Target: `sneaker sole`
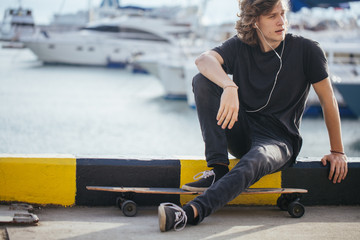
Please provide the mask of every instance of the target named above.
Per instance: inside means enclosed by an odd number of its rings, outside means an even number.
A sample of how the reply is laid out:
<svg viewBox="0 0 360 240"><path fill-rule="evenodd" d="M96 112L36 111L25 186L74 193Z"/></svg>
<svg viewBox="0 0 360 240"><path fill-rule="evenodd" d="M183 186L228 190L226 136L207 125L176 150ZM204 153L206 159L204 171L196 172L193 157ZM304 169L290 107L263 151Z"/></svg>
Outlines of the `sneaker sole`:
<svg viewBox="0 0 360 240"><path fill-rule="evenodd" d="M160 205L158 208L158 212L159 226L161 232L165 232L166 231L165 226L166 228L166 217L165 210L164 206Z"/></svg>
<svg viewBox="0 0 360 240"><path fill-rule="evenodd" d="M201 188L193 187L185 185L184 186L183 184L182 189L186 191L197 192L204 192L209 188Z"/></svg>

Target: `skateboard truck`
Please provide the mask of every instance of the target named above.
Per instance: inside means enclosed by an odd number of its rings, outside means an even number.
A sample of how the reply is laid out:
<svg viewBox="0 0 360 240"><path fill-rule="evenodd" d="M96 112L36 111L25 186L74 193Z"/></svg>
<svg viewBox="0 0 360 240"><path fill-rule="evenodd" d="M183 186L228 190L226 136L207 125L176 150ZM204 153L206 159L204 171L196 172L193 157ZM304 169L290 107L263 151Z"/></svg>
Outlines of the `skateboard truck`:
<svg viewBox="0 0 360 240"><path fill-rule="evenodd" d="M9 209L12 210L21 210L31 212L34 210L33 206L29 204L25 203L14 203L10 205Z"/></svg>
<svg viewBox="0 0 360 240"><path fill-rule="evenodd" d="M13 219L12 223L27 224L33 223L37 223L39 222L39 218L34 214L30 213L15 213Z"/></svg>

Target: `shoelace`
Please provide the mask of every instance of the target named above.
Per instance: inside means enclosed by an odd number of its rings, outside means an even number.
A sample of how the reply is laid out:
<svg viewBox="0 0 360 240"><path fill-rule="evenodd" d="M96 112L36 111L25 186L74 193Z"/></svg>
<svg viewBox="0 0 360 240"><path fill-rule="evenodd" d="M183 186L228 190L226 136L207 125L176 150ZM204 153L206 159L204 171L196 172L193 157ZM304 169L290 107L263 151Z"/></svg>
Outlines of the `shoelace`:
<svg viewBox="0 0 360 240"><path fill-rule="evenodd" d="M216 175L214 171L212 170L208 170L201 172L197 174L193 177L194 180L198 180L204 178L205 178L205 179L209 177L214 176L213 180L211 185L213 185L215 181Z"/></svg>
<svg viewBox="0 0 360 240"><path fill-rule="evenodd" d="M176 231L180 231L184 229L186 225L187 221L187 217L185 211L180 207L172 203L163 203L160 205L164 205L173 209L176 211L175 214L175 221L174 230ZM177 228L179 224L180 224L183 223L183 225L179 228Z"/></svg>

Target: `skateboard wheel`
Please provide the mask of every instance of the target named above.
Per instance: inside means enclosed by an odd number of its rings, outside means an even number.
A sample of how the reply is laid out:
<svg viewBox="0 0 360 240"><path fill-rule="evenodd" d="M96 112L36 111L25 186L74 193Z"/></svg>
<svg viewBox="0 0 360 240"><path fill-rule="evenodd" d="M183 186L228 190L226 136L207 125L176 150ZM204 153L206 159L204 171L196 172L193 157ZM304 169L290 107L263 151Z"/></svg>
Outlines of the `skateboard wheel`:
<svg viewBox="0 0 360 240"><path fill-rule="evenodd" d="M277 200L277 205L282 211L286 211L288 210L289 202L287 198L283 195L281 195Z"/></svg>
<svg viewBox="0 0 360 240"><path fill-rule="evenodd" d="M121 206L121 209L124 215L128 217L132 217L136 215L137 213L137 207L136 203L130 200L126 200L128 201L123 202Z"/></svg>
<svg viewBox="0 0 360 240"><path fill-rule="evenodd" d="M288 209L289 214L294 218L299 218L303 216L305 212L305 208L301 203L297 202L293 202L289 204Z"/></svg>

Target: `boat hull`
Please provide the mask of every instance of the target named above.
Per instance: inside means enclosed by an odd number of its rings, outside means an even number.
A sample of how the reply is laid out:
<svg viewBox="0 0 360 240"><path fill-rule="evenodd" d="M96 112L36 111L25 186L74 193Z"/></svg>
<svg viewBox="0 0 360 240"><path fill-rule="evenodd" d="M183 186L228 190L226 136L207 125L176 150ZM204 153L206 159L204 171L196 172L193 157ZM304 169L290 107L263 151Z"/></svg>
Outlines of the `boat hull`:
<svg viewBox="0 0 360 240"><path fill-rule="evenodd" d="M81 65L90 65L105 66L111 63L127 63L132 61L137 55L157 54L172 47L169 43L163 42L139 41L133 40L119 39L99 38L81 37L77 36L73 38L64 34L64 36L59 36L46 38L33 40L34 39L24 39L23 42L38 58L41 61L48 63L74 64Z"/></svg>
<svg viewBox="0 0 360 240"><path fill-rule="evenodd" d="M334 83L334 85L338 91L339 91L347 105L350 110L359 118L360 116L360 83Z"/></svg>

